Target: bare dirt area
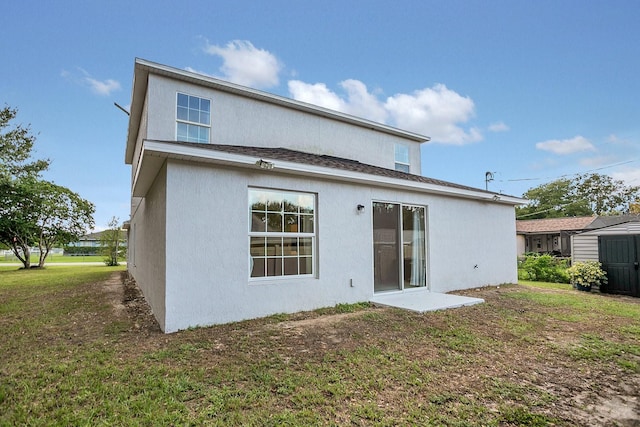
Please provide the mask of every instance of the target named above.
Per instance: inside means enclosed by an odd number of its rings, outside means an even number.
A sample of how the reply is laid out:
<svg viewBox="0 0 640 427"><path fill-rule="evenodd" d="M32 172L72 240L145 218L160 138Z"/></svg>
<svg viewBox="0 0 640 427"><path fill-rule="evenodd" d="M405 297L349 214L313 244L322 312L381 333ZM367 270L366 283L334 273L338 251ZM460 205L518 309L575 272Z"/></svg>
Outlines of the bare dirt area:
<svg viewBox="0 0 640 427"><path fill-rule="evenodd" d="M487 301L481 316L468 317L477 313L469 311L459 314L474 324L478 331L489 336L499 332L500 313L510 311L525 324L544 326L533 329L538 337L529 343L518 343L518 333L511 337L503 335L502 339L513 344L505 348L501 358L511 361L512 373L508 374L512 380L543 389L559 399L548 410L550 414L584 425L625 426L640 426L640 377L638 369L640 354L627 355L635 365L634 373L615 364L625 350L603 349L598 358L597 350L593 350L592 358L586 356L586 360L558 358L554 350L583 349L582 337L598 335L614 342L621 342L620 330L631 326L638 327L640 319L607 315L584 316L571 313L571 307L553 306L549 307L506 298L511 293L520 292L522 288L536 294L562 295L568 292L581 294L574 291L518 286L501 287L492 287L460 292L460 294L483 298ZM594 298L596 307L599 302L619 301L637 306L640 302L637 298L616 295L588 294L584 298ZM504 375L504 372L489 368L484 375ZM635 343L640 345L635 334Z"/></svg>
<svg viewBox="0 0 640 427"><path fill-rule="evenodd" d="M452 310L418 314L390 308L358 308L352 312L321 310L185 331L167 335L163 334L135 283L124 273L116 273L108 280L91 286L92 290L110 308L99 316L86 314L73 320L86 341L105 332L105 324L120 324L116 345L121 360L136 359L145 354L179 354L174 358L167 356L162 363L172 368L229 372L248 368L252 374L235 374L243 388L252 388L252 375L266 375L260 381L273 381L272 393L283 393L270 410L292 410L306 391L303 385L289 386L297 391L287 394L279 372L296 373L299 377L336 376L338 391L323 392L327 401L310 408L332 423L376 424L375 420L399 420L401 424L412 424L412 412L421 410L424 417L447 424L453 419L461 420L460 425L475 425L474 416L480 424L523 425L640 426L640 318L634 315L639 299L605 295L581 294L575 291L511 285L470 290L458 293L485 299L485 304ZM207 399L200 397L189 401L190 410L196 415L207 406ZM617 301L631 308L628 313L607 305ZM369 406L372 416L361 410L363 398ZM327 408L334 397L336 392L341 404ZM230 380L222 379L220 384L228 386Z"/></svg>

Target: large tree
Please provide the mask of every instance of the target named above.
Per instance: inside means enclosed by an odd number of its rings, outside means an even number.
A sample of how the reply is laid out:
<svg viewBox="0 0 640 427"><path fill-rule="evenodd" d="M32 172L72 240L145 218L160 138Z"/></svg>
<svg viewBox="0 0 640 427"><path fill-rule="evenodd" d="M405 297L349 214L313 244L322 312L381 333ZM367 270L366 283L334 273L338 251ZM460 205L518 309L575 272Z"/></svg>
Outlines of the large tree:
<svg viewBox="0 0 640 427"><path fill-rule="evenodd" d="M592 211L587 202L576 197L574 182L568 179L560 179L532 188L524 193L523 197L529 201L528 205L516 209L516 217L524 219L555 218L559 217L580 216L592 215Z"/></svg>
<svg viewBox="0 0 640 427"><path fill-rule="evenodd" d="M34 202L31 189L40 176L40 173L48 168L50 160L32 160L32 154L35 137L28 126L11 123L17 117L17 110L6 106L0 110L0 242L11 249L27 269L30 265L30 247L35 230L34 213Z"/></svg>
<svg viewBox="0 0 640 427"><path fill-rule="evenodd" d="M582 200L586 200L594 214L599 215L629 213L632 205L640 199L640 187L636 186L626 186L623 181L615 180L607 175L593 173L579 176L576 182L576 193Z"/></svg>
<svg viewBox="0 0 640 427"><path fill-rule="evenodd" d="M36 215L38 211L38 202L34 190L37 180L33 177L29 177L0 183L0 242L9 247L17 258L22 262L25 268L30 268L30 247L37 232L36 223Z"/></svg>
<svg viewBox="0 0 640 427"><path fill-rule="evenodd" d="M574 179L563 178L532 188L522 196L530 201L528 205L516 209L516 215L518 219L531 219L614 214L628 213L633 210L633 206L640 198L640 187L626 186L623 181L615 180L607 175L593 173L578 176Z"/></svg>
<svg viewBox="0 0 640 427"><path fill-rule="evenodd" d="M40 250L39 266L43 266L46 257L54 244L62 245L77 239L89 228L93 226L94 206L70 190L41 179L40 174L49 167L49 160L38 160L32 158L35 137L27 126L10 124L17 114L17 110L5 106L0 112L0 243L10 248L26 269L30 267L30 247L38 245Z"/></svg>
<svg viewBox="0 0 640 427"><path fill-rule="evenodd" d="M54 245L64 246L77 240L85 234L87 229L93 228L94 224L93 215L95 211L94 205L77 194L66 188L47 181L37 181L34 194L37 201L38 211L35 217L35 223L37 235L33 237L40 250L39 267L43 267L47 256Z"/></svg>

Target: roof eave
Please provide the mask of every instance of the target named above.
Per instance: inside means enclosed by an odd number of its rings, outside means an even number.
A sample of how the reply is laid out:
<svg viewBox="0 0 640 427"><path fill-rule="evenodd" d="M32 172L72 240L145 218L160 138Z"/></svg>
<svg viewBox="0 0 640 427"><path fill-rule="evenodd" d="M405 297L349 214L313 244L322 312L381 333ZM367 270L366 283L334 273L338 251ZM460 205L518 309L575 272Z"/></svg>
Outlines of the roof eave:
<svg viewBox="0 0 640 427"><path fill-rule="evenodd" d="M274 159L267 159L274 164L274 168L264 173L278 173L327 179L402 189L484 201L515 206L523 203L523 199L512 196L495 194L480 190L451 187L440 185L369 174L366 173L306 164ZM206 163L245 168L257 168L256 163L261 157L184 146L156 141L144 140L142 157L134 176L132 191L132 197L144 197L154 178L159 170L167 159L173 159Z"/></svg>

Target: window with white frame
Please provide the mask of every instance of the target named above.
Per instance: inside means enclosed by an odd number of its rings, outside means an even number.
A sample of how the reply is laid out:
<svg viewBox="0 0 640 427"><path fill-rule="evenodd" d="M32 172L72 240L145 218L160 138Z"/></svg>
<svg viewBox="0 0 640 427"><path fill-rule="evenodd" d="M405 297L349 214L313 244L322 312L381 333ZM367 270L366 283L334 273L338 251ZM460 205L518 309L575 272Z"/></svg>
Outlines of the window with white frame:
<svg viewBox="0 0 640 427"><path fill-rule="evenodd" d="M407 146L400 144L395 144L395 170L404 172L409 173L410 171L409 150Z"/></svg>
<svg viewBox="0 0 640 427"><path fill-rule="evenodd" d="M249 204L250 226L249 234L250 248L250 277L255 278L278 276L314 276L314 270L316 227L316 196L311 193L305 193L265 189L249 188Z"/></svg>
<svg viewBox="0 0 640 427"><path fill-rule="evenodd" d="M176 117L177 121L176 140L181 141L203 143L208 143L210 139L211 111L210 112L211 100L202 98L181 93L177 93L177 102Z"/></svg>

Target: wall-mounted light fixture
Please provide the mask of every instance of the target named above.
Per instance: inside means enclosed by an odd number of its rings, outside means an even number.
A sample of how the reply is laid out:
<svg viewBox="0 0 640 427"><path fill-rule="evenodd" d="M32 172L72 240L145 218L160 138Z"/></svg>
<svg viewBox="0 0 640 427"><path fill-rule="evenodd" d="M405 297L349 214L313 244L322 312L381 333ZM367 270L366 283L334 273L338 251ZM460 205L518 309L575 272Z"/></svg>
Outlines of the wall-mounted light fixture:
<svg viewBox="0 0 640 427"><path fill-rule="evenodd" d="M266 161L262 159L259 159L255 164L262 169L269 169L269 170L274 168L274 163Z"/></svg>
<svg viewBox="0 0 640 427"><path fill-rule="evenodd" d="M365 206L361 204L358 204L357 207L357 212L359 213L363 213L365 209Z"/></svg>

